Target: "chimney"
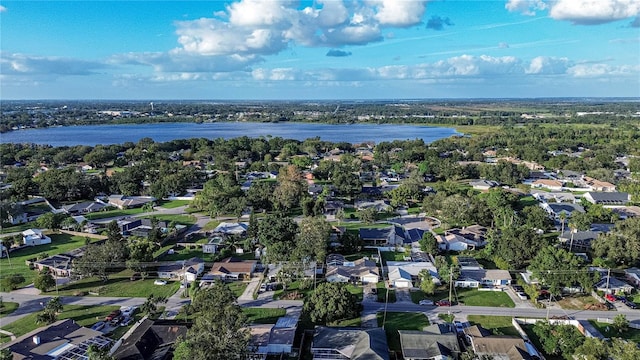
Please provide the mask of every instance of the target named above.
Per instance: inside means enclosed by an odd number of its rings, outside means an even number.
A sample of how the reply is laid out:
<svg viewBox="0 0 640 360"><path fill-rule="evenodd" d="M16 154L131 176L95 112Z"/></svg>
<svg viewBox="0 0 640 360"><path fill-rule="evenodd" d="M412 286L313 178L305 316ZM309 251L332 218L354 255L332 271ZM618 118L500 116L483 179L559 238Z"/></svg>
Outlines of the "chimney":
<svg viewBox="0 0 640 360"><path fill-rule="evenodd" d="M39 345L40 345L41 341L40 336L36 335L32 338L34 344Z"/></svg>

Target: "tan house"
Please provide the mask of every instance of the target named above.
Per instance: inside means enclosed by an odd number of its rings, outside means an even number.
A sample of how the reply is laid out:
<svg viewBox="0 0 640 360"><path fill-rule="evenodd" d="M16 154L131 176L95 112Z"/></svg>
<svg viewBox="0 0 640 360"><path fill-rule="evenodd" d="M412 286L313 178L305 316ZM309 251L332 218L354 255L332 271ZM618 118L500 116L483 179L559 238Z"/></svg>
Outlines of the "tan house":
<svg viewBox="0 0 640 360"><path fill-rule="evenodd" d="M225 281L229 280L233 281L240 280L249 280L252 276L255 270L257 262L256 260L242 260L230 257L214 263L210 271L202 277L201 285L210 283L216 280L221 280Z"/></svg>

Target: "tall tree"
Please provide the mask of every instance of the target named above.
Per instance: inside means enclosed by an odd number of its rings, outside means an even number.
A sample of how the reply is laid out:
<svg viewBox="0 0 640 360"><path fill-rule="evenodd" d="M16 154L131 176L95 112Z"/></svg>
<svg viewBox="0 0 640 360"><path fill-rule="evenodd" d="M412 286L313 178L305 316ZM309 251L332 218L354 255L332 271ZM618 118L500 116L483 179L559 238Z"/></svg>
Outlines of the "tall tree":
<svg viewBox="0 0 640 360"><path fill-rule="evenodd" d="M331 227L327 221L322 217L306 217L299 223L299 230L297 238L297 242L295 250L295 254L298 259L305 260L305 259L317 261L323 263L327 252L327 248L331 232Z"/></svg>
<svg viewBox="0 0 640 360"><path fill-rule="evenodd" d="M178 341L177 347L173 357L177 360L194 360L221 359L240 360L245 358L248 348L250 334L246 327L247 323L246 317L239 306L235 302L235 297L229 288L221 282L216 282L210 287L199 291L193 300L192 307L198 314L191 329L189 329L186 337Z"/></svg>
<svg viewBox="0 0 640 360"><path fill-rule="evenodd" d="M429 231L425 231L422 237L419 241L419 243L421 251L426 252L434 256L438 253L438 244L436 239L434 235Z"/></svg>
<svg viewBox="0 0 640 360"><path fill-rule="evenodd" d="M428 270L424 269L422 270L421 270L419 274L420 282L420 288L424 293L429 295L434 294L436 287L436 285L431 274L430 274Z"/></svg>
<svg viewBox="0 0 640 360"><path fill-rule="evenodd" d="M551 246L547 246L540 251L533 259L529 268L537 278L541 280L545 285L549 286L549 290L552 294L559 295L563 287L569 287L579 285L586 291L592 288L594 284L598 281L598 275L589 271L581 259L574 254L564 249Z"/></svg>
<svg viewBox="0 0 640 360"><path fill-rule="evenodd" d="M359 316L360 306L355 296L348 291L344 284L334 283L322 283L317 288L305 301L303 309L310 317L313 322L320 324L330 324L336 321L341 320L354 318Z"/></svg>
<svg viewBox="0 0 640 360"><path fill-rule="evenodd" d="M34 280L34 287L40 291L45 292L56 285L56 281L47 267L39 272L38 276Z"/></svg>

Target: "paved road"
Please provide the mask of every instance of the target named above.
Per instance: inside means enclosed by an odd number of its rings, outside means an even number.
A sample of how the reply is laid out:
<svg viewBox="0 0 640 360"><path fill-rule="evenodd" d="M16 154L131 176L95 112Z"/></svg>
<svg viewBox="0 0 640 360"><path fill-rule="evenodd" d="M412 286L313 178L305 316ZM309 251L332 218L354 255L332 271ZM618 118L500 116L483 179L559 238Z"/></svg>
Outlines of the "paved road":
<svg viewBox="0 0 640 360"><path fill-rule="evenodd" d="M428 314L435 313L446 313L450 312L455 315L464 318L469 315L511 316L518 317L530 317L545 318L547 315L547 309L525 308L500 308L496 307L464 306L441 307L433 306L423 306L411 303L389 303L386 311L403 312L424 312ZM624 314L629 321L640 324L640 310L604 311L572 310L553 309L549 309L549 316L569 316L579 320L584 320L600 318L612 318L618 314ZM384 303L364 303L364 314L370 314L376 312L384 311Z"/></svg>

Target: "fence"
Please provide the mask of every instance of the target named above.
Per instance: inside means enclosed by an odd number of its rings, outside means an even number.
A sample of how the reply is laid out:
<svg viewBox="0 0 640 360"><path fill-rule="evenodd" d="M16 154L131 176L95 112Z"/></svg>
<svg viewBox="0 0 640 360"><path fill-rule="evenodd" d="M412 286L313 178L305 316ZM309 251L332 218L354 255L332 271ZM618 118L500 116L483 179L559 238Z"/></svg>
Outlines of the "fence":
<svg viewBox="0 0 640 360"><path fill-rule="evenodd" d="M597 318L597 322L611 324L615 323L613 319L605 318ZM629 328L636 329L640 329L640 324L639 324L631 322L629 324Z"/></svg>

